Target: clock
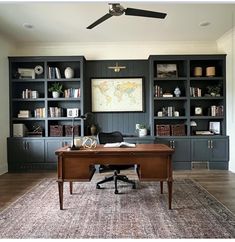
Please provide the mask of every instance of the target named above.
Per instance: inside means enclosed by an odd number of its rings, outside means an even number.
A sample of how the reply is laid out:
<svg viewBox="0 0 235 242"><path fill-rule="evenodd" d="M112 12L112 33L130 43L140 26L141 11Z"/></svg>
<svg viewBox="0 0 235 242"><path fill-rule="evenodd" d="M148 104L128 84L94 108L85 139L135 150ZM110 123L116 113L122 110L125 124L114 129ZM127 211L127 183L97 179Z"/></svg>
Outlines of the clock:
<svg viewBox="0 0 235 242"><path fill-rule="evenodd" d="M202 108L200 107L195 107L195 115L202 115Z"/></svg>

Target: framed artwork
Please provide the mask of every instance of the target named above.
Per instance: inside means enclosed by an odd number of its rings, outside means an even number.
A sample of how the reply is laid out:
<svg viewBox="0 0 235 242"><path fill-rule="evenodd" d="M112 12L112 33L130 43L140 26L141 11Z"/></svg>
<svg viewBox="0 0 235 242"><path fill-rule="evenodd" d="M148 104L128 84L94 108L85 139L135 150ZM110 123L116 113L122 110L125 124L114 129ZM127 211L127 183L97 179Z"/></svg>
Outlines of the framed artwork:
<svg viewBox="0 0 235 242"><path fill-rule="evenodd" d="M143 93L143 78L95 78L91 80L91 90L92 108L92 112L144 112Z"/></svg>
<svg viewBox="0 0 235 242"><path fill-rule="evenodd" d="M177 65L175 64L157 64L157 78L170 78L174 77L173 78L178 76L177 69Z"/></svg>
<svg viewBox="0 0 235 242"><path fill-rule="evenodd" d="M220 134L220 122L216 122L212 121L214 122L209 122L209 131L213 132L215 134Z"/></svg>

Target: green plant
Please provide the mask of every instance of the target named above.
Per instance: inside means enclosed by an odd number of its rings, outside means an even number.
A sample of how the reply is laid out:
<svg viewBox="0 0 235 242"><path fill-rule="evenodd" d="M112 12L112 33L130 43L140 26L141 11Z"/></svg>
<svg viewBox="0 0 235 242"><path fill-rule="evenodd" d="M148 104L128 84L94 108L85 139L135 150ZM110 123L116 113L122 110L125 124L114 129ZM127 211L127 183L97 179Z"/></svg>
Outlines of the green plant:
<svg viewBox="0 0 235 242"><path fill-rule="evenodd" d="M62 84L61 84L57 82L58 83L53 83L48 90L50 91L48 92L56 92L63 93L62 88L63 88Z"/></svg>
<svg viewBox="0 0 235 242"><path fill-rule="evenodd" d="M220 94L221 90L221 85L217 85L215 86L207 86L207 89L209 94L214 93L215 95Z"/></svg>
<svg viewBox="0 0 235 242"><path fill-rule="evenodd" d="M147 125L143 124L139 124L139 129L147 129Z"/></svg>

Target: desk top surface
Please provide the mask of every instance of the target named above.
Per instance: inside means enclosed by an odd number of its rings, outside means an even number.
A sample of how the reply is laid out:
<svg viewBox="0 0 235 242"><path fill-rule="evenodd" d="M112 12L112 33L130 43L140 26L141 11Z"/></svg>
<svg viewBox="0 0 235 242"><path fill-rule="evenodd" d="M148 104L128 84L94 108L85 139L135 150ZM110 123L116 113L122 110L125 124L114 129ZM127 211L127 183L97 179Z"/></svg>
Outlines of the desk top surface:
<svg viewBox="0 0 235 242"><path fill-rule="evenodd" d="M166 145L164 144L137 144L136 147L130 148L129 147L113 148L107 147L109 148L104 147L104 145L97 145L96 148L89 149L87 148L82 148L78 150L71 150L67 147L63 147L55 151L56 155L63 154L61 153L81 154L89 153L89 154L93 153L94 154L101 154L107 153L105 154L111 153L109 154L120 153L118 154L125 153L166 153L170 154L174 152L174 149L172 149Z"/></svg>

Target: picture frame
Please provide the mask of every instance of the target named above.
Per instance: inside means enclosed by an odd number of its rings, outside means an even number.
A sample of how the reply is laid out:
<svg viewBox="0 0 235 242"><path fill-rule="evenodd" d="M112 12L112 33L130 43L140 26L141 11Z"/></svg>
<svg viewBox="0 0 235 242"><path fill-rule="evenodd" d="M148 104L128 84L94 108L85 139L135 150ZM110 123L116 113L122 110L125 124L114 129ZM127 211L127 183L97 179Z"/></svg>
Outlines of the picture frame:
<svg viewBox="0 0 235 242"><path fill-rule="evenodd" d="M143 77L137 77L135 78L91 78L91 100L92 112L144 112L144 96Z"/></svg>
<svg viewBox="0 0 235 242"><path fill-rule="evenodd" d="M203 113L202 107L195 107L194 112L196 116L201 116Z"/></svg>
<svg viewBox="0 0 235 242"><path fill-rule="evenodd" d="M210 121L209 124L209 131L213 132L211 133L218 134L219 135L221 131L220 128L220 122Z"/></svg>
<svg viewBox="0 0 235 242"><path fill-rule="evenodd" d="M67 111L67 117L72 117L70 118L74 117L78 117L79 115L79 109L77 108L68 108Z"/></svg>
<svg viewBox="0 0 235 242"><path fill-rule="evenodd" d="M157 78L174 78L178 77L178 75L177 64L157 64Z"/></svg>

